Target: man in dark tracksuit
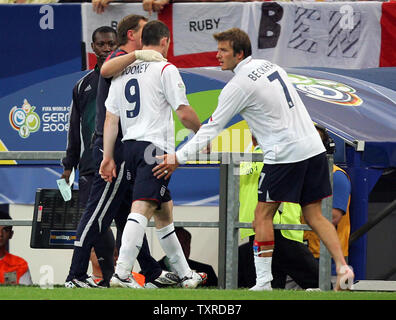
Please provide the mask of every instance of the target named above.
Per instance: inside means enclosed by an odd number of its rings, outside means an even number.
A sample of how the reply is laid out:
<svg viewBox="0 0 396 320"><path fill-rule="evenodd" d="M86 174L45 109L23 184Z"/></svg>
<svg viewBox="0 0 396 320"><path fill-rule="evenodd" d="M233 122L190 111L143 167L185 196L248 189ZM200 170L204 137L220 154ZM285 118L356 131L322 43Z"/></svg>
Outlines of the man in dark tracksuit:
<svg viewBox="0 0 396 320"><path fill-rule="evenodd" d="M110 183L105 182L98 172L103 155L103 129L106 111L105 104L111 80L99 76L96 104L96 113L95 130L93 142L93 157L95 165L95 172L87 205L77 229L77 240L74 245L73 255L69 273L65 283L65 287L95 287L93 281L86 274L88 268L90 253L92 246L97 244L100 238L108 229L114 218L117 226L117 248L120 244L121 234L131 207L132 197L127 181L130 176L124 171L122 135L118 137L115 148L115 158L117 165L117 178ZM146 278L146 284L150 283L152 287L157 287L176 284L179 280L175 274L168 272L163 272L159 264L150 254L146 236L139 254L137 258L142 271ZM128 41L127 33L132 30L134 35L140 44L141 29L146 22L146 17L131 15L122 19L118 25L118 41L122 48L132 51L129 46L124 44ZM113 264L111 270L102 270L104 287L108 285L114 270ZM128 53L124 50L116 49L107 59Z"/></svg>
<svg viewBox="0 0 396 320"><path fill-rule="evenodd" d="M73 89L73 96L70 111L69 125L67 141L66 157L62 159L62 163L64 170L62 176L68 183L72 169L78 166L79 172L79 205L84 208L87 203L96 168L92 153L91 141L94 130L96 109L96 100L100 69L109 53L113 51L117 46L116 31L110 27L106 26L96 29L93 33L91 46L97 57L97 64L94 69L77 82ZM94 247L101 269L109 272L113 269L114 249L115 238L112 231L109 227L106 232L101 235L100 240L95 243Z"/></svg>

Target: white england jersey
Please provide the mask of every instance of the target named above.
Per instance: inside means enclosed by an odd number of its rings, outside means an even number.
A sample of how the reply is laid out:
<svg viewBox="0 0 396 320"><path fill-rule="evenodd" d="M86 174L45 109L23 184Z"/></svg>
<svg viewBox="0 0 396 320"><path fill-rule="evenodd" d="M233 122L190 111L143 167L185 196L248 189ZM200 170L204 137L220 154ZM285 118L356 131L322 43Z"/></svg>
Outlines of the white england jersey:
<svg viewBox="0 0 396 320"><path fill-rule="evenodd" d="M108 96L105 104L108 111L120 117L121 124L123 135L123 141L128 140L148 141L168 153L173 153L175 148L174 125L172 110L176 110L181 105L189 105L186 95L185 86L178 70L175 66L167 62L143 62L139 60L129 66L118 76L112 80Z"/></svg>
<svg viewBox="0 0 396 320"><path fill-rule="evenodd" d="M184 147L177 151L176 155L179 163L185 163L189 154L193 155L206 146L208 142L217 136L234 116L239 113L247 122L249 127L261 148L264 154L264 162L269 164L282 163L293 163L307 159L325 151L322 141L304 105L297 92L289 80L285 71L280 67L268 61L249 57L239 63L234 70L235 75L224 88L221 92L218 99L218 105L209 122L201 127L197 133Z"/></svg>

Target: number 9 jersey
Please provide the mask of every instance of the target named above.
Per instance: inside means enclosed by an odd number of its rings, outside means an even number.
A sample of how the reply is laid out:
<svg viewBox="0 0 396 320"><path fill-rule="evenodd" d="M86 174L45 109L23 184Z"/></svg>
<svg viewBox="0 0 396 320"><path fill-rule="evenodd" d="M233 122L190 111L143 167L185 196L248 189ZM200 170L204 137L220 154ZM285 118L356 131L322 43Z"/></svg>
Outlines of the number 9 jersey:
<svg viewBox="0 0 396 320"><path fill-rule="evenodd" d="M178 70L175 66L167 62L144 62L139 60L125 68L121 74L113 78L105 105L108 111L120 117L123 136L122 141L128 140L147 141L152 143L157 147L169 153L173 153L175 148L174 125L172 109L176 111L180 105L189 105L186 95L186 91L185 86Z"/></svg>

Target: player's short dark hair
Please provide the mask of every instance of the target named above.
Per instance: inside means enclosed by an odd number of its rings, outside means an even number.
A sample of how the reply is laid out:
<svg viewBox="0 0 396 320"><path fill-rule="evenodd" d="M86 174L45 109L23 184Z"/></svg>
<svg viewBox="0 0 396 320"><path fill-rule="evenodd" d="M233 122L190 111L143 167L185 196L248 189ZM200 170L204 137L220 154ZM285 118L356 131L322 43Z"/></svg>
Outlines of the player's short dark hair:
<svg viewBox="0 0 396 320"><path fill-rule="evenodd" d="M213 36L216 41L230 41L230 43L234 51L234 55L237 53L243 52L244 54L244 59L252 54L251 42L249 37L247 33L242 30L238 28L232 28L230 29L219 33L215 33Z"/></svg>
<svg viewBox="0 0 396 320"><path fill-rule="evenodd" d="M147 18L141 15L138 15L132 14L125 17L120 20L117 26L117 41L119 46L124 45L126 44L128 40L127 35L128 31L131 30L138 31L140 27L139 22L142 20L147 21Z"/></svg>
<svg viewBox="0 0 396 320"><path fill-rule="evenodd" d="M170 33L169 29L166 24L158 20L154 20L149 22L143 27L142 34L142 44L146 46L151 45L158 45L160 44L160 40L165 37L170 38Z"/></svg>
<svg viewBox="0 0 396 320"><path fill-rule="evenodd" d="M116 37L117 35L117 34L116 30L109 26L102 26L94 30L94 32L92 34L92 42L95 42L96 38L96 35L99 33L113 33Z"/></svg>

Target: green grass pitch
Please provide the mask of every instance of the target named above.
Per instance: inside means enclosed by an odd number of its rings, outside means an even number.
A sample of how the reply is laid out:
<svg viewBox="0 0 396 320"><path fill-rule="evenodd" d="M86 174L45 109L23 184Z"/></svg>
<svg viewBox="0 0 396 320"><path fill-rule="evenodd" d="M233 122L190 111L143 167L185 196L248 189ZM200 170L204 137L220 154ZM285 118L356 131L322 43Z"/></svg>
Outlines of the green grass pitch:
<svg viewBox="0 0 396 320"><path fill-rule="evenodd" d="M132 289L115 288L103 289L69 289L59 286L55 286L51 289L43 289L38 286L0 286L0 300L396 300L396 292L335 292L331 291L321 292L316 291L312 292L288 290L275 290L268 292L252 292L246 289L230 290L199 288L201 289L183 289L179 288L167 289L144 289L140 290Z"/></svg>

